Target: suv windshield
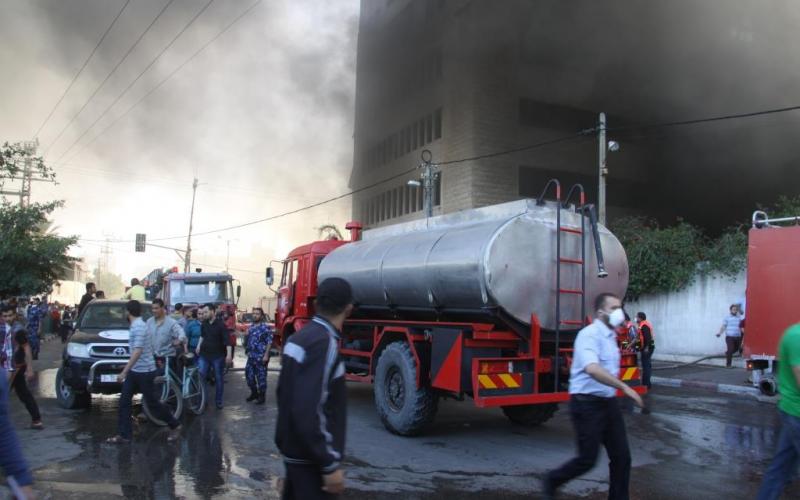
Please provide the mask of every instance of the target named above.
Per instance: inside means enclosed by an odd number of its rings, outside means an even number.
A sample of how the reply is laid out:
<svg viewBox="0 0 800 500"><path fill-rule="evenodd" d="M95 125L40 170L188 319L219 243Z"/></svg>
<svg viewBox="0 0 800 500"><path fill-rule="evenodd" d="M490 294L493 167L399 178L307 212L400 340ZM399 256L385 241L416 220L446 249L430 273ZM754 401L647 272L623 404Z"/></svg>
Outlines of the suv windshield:
<svg viewBox="0 0 800 500"><path fill-rule="evenodd" d="M125 303L89 303L86 308L79 324L78 329L128 329L129 325L125 308ZM142 319L146 321L152 314L149 304L143 304L142 311Z"/></svg>
<svg viewBox="0 0 800 500"><path fill-rule="evenodd" d="M228 282L224 281L214 282L192 282L188 283L183 281L176 280L170 282L169 288L170 292L170 304L183 303L193 303L202 304L211 302L216 303L226 302L228 298Z"/></svg>

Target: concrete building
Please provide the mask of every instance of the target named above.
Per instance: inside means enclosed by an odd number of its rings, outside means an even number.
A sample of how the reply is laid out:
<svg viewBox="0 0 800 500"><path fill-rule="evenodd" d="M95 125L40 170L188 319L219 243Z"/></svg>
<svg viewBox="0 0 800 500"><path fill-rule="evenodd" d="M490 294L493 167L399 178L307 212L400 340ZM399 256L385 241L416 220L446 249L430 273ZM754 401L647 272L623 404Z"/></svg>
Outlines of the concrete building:
<svg viewBox="0 0 800 500"><path fill-rule="evenodd" d="M421 217L422 191L406 183L419 177L420 152L429 149L435 162L482 158L442 166L435 194L435 213L449 212L539 195L547 180L556 176L567 186L582 182L591 202L596 200L598 143L594 133L578 134L596 126L599 111L608 113L609 138L620 142L620 152L608 154L608 218L628 213L647 214L669 222L679 216L711 228L746 219L757 203L768 203L800 184L800 145L791 136L798 123L795 115L779 114L749 120L729 120L682 127L624 128L629 126L774 108L787 105L787 94L800 95L800 79L795 76L800 42L791 36L800 24L800 15L789 1L769 2L771 9L743 0L696 2L633 2L621 0L568 2L513 0L362 0L359 30L353 170L349 186L358 191L353 198L353 215L371 227ZM564 137L564 141L536 148L525 147Z"/></svg>

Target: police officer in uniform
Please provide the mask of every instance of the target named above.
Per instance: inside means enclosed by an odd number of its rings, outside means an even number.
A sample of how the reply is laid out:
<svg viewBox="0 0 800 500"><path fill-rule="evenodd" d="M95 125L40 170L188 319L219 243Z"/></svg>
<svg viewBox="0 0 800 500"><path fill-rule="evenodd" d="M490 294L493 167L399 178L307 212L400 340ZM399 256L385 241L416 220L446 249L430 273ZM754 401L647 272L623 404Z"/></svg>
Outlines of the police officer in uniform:
<svg viewBox="0 0 800 500"><path fill-rule="evenodd" d="M253 322L246 334L244 343L247 360L245 370L246 380L251 392L250 396L245 401L250 402L256 400L258 405L265 404L267 381L267 367L269 359L269 351L272 343L274 331L265 321L264 309L258 308L253 308Z"/></svg>

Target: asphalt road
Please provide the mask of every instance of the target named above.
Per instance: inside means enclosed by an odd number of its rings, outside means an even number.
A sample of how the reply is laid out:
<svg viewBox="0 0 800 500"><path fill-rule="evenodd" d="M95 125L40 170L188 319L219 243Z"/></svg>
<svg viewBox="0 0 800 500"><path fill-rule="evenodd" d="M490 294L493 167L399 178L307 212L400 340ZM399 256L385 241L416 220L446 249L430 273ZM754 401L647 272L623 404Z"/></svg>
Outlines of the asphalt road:
<svg viewBox="0 0 800 500"><path fill-rule="evenodd" d="M11 409L42 498L65 499L124 498L277 498L282 465L273 441L276 412L274 390L277 374L269 373L270 395L266 407L245 403L246 391L242 372L228 373L224 410L209 409L202 417L184 417L183 441L168 445L165 430L146 424L141 425L131 446L117 447L104 444L104 440L116 432L117 397L95 397L90 410L66 411L55 402L54 379L61 349L60 341L44 344L36 393L47 428L42 431L27 430L28 414L12 394ZM567 412L563 408L554 419L539 428L529 429L510 424L499 410L474 409L471 402L444 401L436 421L424 437L400 438L385 431L374 411L371 386L349 385L349 411L347 455L348 499L536 499L542 473L571 457L575 446ZM632 497L642 499L753 498L774 448L779 425L774 405L748 398L681 389L659 388L649 397L654 411L649 415L629 411L626 418L633 455ZM592 472L568 485L560 498L605 498L607 490L607 460L603 455ZM800 485L793 483L784 498L800 498Z"/></svg>

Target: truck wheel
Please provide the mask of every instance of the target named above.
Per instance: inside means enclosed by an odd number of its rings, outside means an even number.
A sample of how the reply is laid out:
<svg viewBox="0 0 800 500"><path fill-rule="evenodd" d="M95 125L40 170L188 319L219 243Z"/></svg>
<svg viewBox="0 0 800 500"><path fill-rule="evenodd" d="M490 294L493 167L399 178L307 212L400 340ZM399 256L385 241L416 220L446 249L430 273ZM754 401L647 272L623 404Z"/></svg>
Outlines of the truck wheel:
<svg viewBox="0 0 800 500"><path fill-rule="evenodd" d="M531 427L540 425L551 419L559 407L556 403L547 403L549 404L528 405L508 406L502 407L503 412L509 420L518 425L531 426Z"/></svg>
<svg viewBox="0 0 800 500"><path fill-rule="evenodd" d="M58 404L65 409L76 409L88 407L91 403L91 394L87 392L78 392L64 381L63 374L63 367L58 369L55 382L57 399Z"/></svg>
<svg viewBox="0 0 800 500"><path fill-rule="evenodd" d="M399 435L410 436L418 434L435 416L438 405L438 397L429 386L416 387L416 367L414 358L410 348L406 342L397 341L390 344L385 348L378 361L375 374L374 393L376 408L383 424L391 432Z"/></svg>

